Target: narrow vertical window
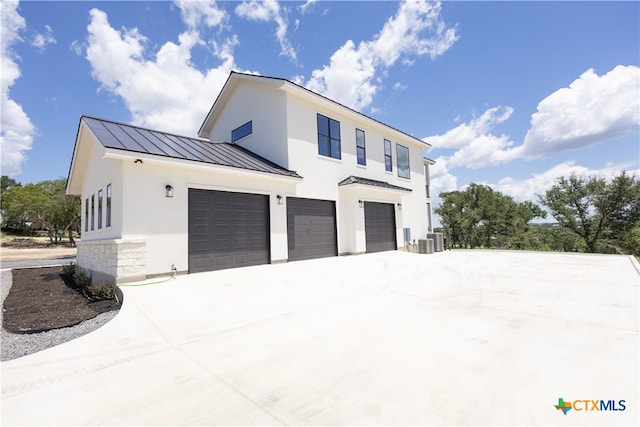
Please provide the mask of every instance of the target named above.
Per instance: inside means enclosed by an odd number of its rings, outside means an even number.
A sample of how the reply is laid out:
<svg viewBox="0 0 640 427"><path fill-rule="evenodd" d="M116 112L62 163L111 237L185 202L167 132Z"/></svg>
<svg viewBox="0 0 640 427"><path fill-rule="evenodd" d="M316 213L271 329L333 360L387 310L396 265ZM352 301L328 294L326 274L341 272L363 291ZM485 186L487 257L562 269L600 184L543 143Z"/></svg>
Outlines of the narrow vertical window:
<svg viewBox="0 0 640 427"><path fill-rule="evenodd" d="M108 184L106 188L106 227L110 227L111 225L111 203L112 189L111 184Z"/></svg>
<svg viewBox="0 0 640 427"><path fill-rule="evenodd" d="M410 179L410 170L409 151L408 147L403 146L396 143L397 166L398 176L404 178Z"/></svg>
<svg viewBox="0 0 640 427"><path fill-rule="evenodd" d="M95 211L95 195L92 195L91 198L91 231L95 230L94 229Z"/></svg>
<svg viewBox="0 0 640 427"><path fill-rule="evenodd" d="M103 202L103 192L101 188L98 192L98 215L97 217L98 229L102 229L102 222Z"/></svg>
<svg viewBox="0 0 640 427"><path fill-rule="evenodd" d="M85 223L84 231L86 232L88 231L89 223L89 198L86 198L85 201L85 219L84 223Z"/></svg>
<svg viewBox="0 0 640 427"><path fill-rule="evenodd" d="M391 143L390 141L385 139L384 142L384 154L385 166L385 170L389 172L392 172L392 160L391 147Z"/></svg>
<svg viewBox="0 0 640 427"><path fill-rule="evenodd" d="M340 123L337 121L329 118L318 113L317 118L318 142L318 154L338 159L341 159Z"/></svg>
<svg viewBox="0 0 640 427"><path fill-rule="evenodd" d="M365 136L365 132L359 129L356 129L356 145L357 163L360 165L366 165L366 159Z"/></svg>

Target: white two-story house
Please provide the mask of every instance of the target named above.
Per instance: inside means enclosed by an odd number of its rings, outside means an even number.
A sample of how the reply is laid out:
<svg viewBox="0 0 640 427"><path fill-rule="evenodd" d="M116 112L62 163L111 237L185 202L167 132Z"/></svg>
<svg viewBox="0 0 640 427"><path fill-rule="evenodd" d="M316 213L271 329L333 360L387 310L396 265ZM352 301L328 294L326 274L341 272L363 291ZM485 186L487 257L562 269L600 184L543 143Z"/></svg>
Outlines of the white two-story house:
<svg viewBox="0 0 640 427"><path fill-rule="evenodd" d="M82 197L82 238L78 245L77 266L91 272L94 282L105 280L123 282L176 272L193 273L227 268L396 249L430 232L429 165L434 163L423 157L423 151L431 147L422 141L287 80L234 72L230 75L199 130L197 139L86 116L81 116L68 179L67 193Z"/></svg>

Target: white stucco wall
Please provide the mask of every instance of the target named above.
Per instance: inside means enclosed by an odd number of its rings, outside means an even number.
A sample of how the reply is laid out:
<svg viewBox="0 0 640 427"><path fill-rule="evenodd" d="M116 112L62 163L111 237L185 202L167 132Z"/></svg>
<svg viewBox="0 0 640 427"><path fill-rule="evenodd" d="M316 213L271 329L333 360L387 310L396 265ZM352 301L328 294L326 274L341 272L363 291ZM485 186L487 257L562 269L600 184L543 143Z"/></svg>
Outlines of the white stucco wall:
<svg viewBox="0 0 640 427"><path fill-rule="evenodd" d="M423 146L419 146L407 137L403 139L393 132L386 133L377 125L372 125L365 119L346 113L338 107L316 103L289 94L287 100L287 124L289 139L289 168L298 172L305 180L297 186L297 196L337 201L338 219L339 253L358 253L364 251L364 209L354 210L358 200L387 203L402 204L402 210L396 209L397 246L404 245L403 227L410 227L412 239L424 238L428 230L427 222L425 180L423 161ZM340 122L341 134L341 160L319 155L317 143L317 117L318 113ZM354 189L346 190L337 186L339 182L352 175L382 181L412 190L411 194L405 194L358 186ZM396 143L410 148L410 179L399 178L397 174ZM366 166L357 165L355 133L356 128L365 131L366 151ZM393 172L386 172L384 165L384 139L389 139L392 145Z"/></svg>
<svg viewBox="0 0 640 427"><path fill-rule="evenodd" d="M275 262L287 259L286 216L286 206L277 204L277 196L295 193L295 181L278 179L266 174L248 173L202 165L187 164L179 166L170 161L154 162L145 160L143 164L137 164L132 161L124 161L123 174L127 183L132 183L124 188L124 197L127 202L123 208L126 222L123 228L123 236L125 240L146 239L147 275L155 275L169 273L173 264L179 272L188 272L188 192L189 188L270 195L271 260ZM174 196L170 198L165 197L165 187L168 183L174 188Z"/></svg>
<svg viewBox="0 0 640 427"><path fill-rule="evenodd" d="M253 134L236 142L241 146L283 167L288 168L285 108L286 104L286 97L284 93L268 85L246 80L237 87L232 96L225 105L212 128L208 139L213 142L231 142L231 131L252 120Z"/></svg>

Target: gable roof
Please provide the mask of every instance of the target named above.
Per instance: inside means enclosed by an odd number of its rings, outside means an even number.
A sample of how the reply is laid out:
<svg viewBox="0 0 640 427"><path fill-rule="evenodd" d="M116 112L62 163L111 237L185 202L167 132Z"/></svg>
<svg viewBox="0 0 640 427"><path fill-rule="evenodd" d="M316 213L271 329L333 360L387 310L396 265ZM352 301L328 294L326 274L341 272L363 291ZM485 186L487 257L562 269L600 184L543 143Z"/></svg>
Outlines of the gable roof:
<svg viewBox="0 0 640 427"><path fill-rule="evenodd" d="M326 103L342 109L346 112L360 117L370 122L409 139L427 149L431 148L431 144L428 143L407 133L366 115L356 110L286 79L282 78L243 73L232 71L203 122L198 132L199 137L207 137L209 132L222 105L230 98L232 93L239 82L244 80L260 82L270 84L277 88L288 92L295 93L301 96L310 97L318 101Z"/></svg>
<svg viewBox="0 0 640 427"><path fill-rule="evenodd" d="M386 182L360 177L354 176L352 175L340 182L337 186L356 185L362 185L376 187L391 190L406 192L412 192L412 190L407 188L390 184Z"/></svg>
<svg viewBox="0 0 640 427"><path fill-rule="evenodd" d="M81 123L86 125L95 137L105 148L134 153L147 154L176 159L186 160L247 170L267 173L297 178L301 178L296 172L288 170L236 144L224 143L212 143L206 140L172 134L88 116L81 116Z"/></svg>

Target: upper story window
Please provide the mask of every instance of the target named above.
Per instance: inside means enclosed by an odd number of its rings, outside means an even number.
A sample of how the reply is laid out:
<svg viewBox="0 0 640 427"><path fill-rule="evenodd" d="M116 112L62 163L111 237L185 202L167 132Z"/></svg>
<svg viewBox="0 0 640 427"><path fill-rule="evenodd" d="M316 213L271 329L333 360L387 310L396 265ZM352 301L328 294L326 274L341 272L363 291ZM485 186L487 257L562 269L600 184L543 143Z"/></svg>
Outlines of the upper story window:
<svg viewBox="0 0 640 427"><path fill-rule="evenodd" d="M409 148L398 144L396 144L397 166L398 172L398 176L400 177L409 179L410 177Z"/></svg>
<svg viewBox="0 0 640 427"><path fill-rule="evenodd" d="M320 155L326 156L338 159L341 159L340 126L339 122L322 115L318 113L317 118L318 140L318 151Z"/></svg>
<svg viewBox="0 0 640 427"><path fill-rule="evenodd" d="M250 121L231 131L231 141L234 142L243 138L251 134L252 134L252 121Z"/></svg>
<svg viewBox="0 0 640 427"><path fill-rule="evenodd" d="M356 129L356 145L357 163L360 165L366 165L366 160L365 137L365 132L359 129Z"/></svg>
<svg viewBox="0 0 640 427"><path fill-rule="evenodd" d="M385 138L384 143L384 152L385 166L385 170L389 172L392 172L392 161L391 142Z"/></svg>
<svg viewBox="0 0 640 427"><path fill-rule="evenodd" d="M111 222L112 190L112 185L108 184L106 188L106 227L110 227L111 226Z"/></svg>
<svg viewBox="0 0 640 427"><path fill-rule="evenodd" d="M89 198L86 198L85 201L85 226L84 231L86 232L88 231L89 221Z"/></svg>

